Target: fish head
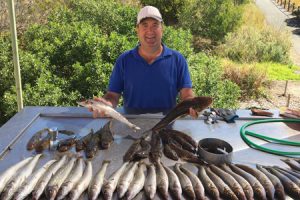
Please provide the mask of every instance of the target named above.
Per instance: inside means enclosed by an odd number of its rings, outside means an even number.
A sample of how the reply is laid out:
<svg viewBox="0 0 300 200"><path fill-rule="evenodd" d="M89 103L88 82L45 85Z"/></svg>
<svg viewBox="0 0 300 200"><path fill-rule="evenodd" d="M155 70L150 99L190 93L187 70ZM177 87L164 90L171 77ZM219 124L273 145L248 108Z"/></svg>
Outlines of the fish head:
<svg viewBox="0 0 300 200"><path fill-rule="evenodd" d="M46 195L48 199L54 199L55 198L58 191L58 186L53 186L49 187L46 191Z"/></svg>
<svg viewBox="0 0 300 200"><path fill-rule="evenodd" d="M93 104L93 101L89 100L84 100L77 102L77 104L84 107L91 108Z"/></svg>
<svg viewBox="0 0 300 200"><path fill-rule="evenodd" d="M210 106L213 101L214 100L210 97L206 96L198 96L200 97L196 97L190 100L192 101L191 103L191 107L198 112L200 112L207 108L209 106Z"/></svg>

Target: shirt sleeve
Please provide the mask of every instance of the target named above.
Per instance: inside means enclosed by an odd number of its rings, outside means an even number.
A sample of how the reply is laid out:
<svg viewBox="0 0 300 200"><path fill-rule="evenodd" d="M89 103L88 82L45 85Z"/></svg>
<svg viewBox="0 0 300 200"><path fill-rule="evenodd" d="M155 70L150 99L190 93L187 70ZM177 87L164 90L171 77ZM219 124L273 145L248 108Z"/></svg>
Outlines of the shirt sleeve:
<svg viewBox="0 0 300 200"><path fill-rule="evenodd" d="M112 72L111 76L110 77L109 83L108 90L109 91L121 94L123 92L124 88L124 76L123 67L122 56L120 56L117 60Z"/></svg>
<svg viewBox="0 0 300 200"><path fill-rule="evenodd" d="M186 59L180 54L179 53L179 57L180 57L178 66L179 70L178 76L177 87L178 91L179 91L183 88L192 88L192 83L188 66Z"/></svg>

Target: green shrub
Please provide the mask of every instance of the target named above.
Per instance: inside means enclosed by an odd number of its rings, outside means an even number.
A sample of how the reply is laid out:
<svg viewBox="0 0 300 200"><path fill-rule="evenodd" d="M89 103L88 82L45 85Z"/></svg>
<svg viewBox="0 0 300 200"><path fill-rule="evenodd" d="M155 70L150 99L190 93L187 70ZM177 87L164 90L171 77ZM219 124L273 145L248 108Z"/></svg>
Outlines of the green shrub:
<svg viewBox="0 0 300 200"><path fill-rule="evenodd" d="M188 59L193 84L193 88L196 95L201 96L212 96L214 100L213 107L226 108L236 108L238 105L238 100L240 97L240 90L238 86L234 83L228 80L224 80L222 76L223 72L220 63L216 57L209 57L202 53L199 53L192 56Z"/></svg>
<svg viewBox="0 0 300 200"><path fill-rule="evenodd" d="M236 32L229 34L226 38L225 43L218 48L217 54L239 62L269 62L290 63L289 56L289 52L291 45L288 34L270 27L266 27L262 29L258 29L251 27L245 26Z"/></svg>

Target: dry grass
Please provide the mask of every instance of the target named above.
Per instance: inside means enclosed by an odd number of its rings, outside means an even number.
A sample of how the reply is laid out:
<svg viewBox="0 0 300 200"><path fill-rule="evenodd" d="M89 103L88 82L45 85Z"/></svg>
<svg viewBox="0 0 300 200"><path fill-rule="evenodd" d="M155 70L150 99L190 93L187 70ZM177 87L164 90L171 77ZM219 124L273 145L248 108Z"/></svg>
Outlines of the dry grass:
<svg viewBox="0 0 300 200"><path fill-rule="evenodd" d="M300 6L300 0L291 0L291 3L295 3L296 8L297 7Z"/></svg>
<svg viewBox="0 0 300 200"><path fill-rule="evenodd" d="M265 27L266 24L264 15L263 14L260 10L254 3L249 3L251 4L247 4L244 6L243 19L243 24L251 27L255 27L260 29L264 27Z"/></svg>

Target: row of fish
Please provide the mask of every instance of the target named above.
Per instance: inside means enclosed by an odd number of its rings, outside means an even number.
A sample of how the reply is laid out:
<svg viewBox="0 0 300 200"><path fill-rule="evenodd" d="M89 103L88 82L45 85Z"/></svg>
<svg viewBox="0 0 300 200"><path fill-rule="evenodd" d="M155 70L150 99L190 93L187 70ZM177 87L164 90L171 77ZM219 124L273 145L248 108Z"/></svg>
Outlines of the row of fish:
<svg viewBox="0 0 300 200"><path fill-rule="evenodd" d="M108 121L100 130L94 132L92 128L91 131L86 135L80 138L71 137L63 140L59 140L56 148L59 152L64 152L70 150L74 145L77 152L83 150L84 150L85 154L87 158L93 158L99 149L108 149L114 140L113 133L111 130L112 122ZM49 149L53 132L48 129L44 129L39 131L33 135L27 144L27 150L31 150L35 149L37 153L41 153L44 149ZM44 133L48 133L45 136Z"/></svg>

